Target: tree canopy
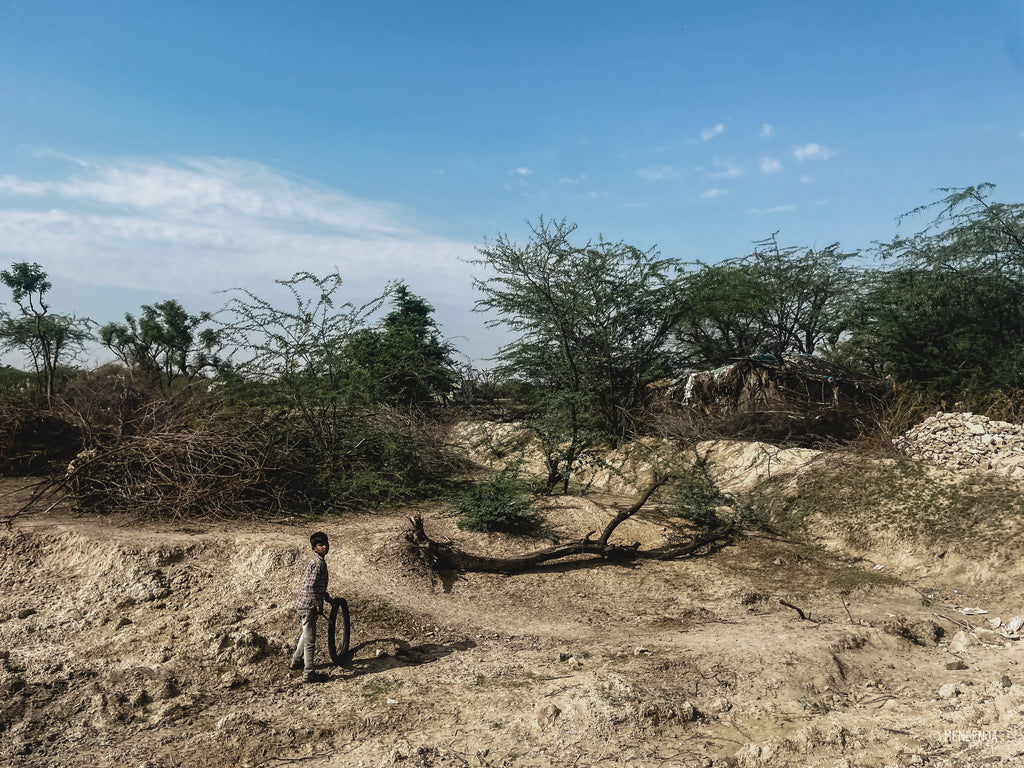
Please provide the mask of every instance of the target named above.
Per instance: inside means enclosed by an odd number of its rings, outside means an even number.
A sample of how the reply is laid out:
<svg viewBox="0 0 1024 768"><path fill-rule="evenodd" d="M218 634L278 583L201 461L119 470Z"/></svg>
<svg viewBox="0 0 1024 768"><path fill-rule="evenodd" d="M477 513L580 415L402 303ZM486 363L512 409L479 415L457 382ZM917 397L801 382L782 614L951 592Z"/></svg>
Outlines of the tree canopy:
<svg viewBox="0 0 1024 768"><path fill-rule="evenodd" d="M0 280L12 291L12 299L20 311L20 317L12 317L4 313L0 320L0 346L9 351L22 351L30 359L40 384L40 388L49 399L55 391L57 372L60 366L74 360L91 338L90 319L52 313L45 297L52 285L42 267L37 263L17 262L8 270L0 270Z"/></svg>

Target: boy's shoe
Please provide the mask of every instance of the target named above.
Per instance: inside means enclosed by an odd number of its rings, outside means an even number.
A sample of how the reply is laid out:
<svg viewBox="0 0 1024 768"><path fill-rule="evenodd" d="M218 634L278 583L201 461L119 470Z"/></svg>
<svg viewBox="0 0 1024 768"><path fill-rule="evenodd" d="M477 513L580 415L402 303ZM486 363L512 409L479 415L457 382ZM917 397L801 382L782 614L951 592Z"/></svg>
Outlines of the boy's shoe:
<svg viewBox="0 0 1024 768"><path fill-rule="evenodd" d="M289 667L290 670L295 671L299 671L304 669L304 663L298 662L300 663L292 662Z"/></svg>
<svg viewBox="0 0 1024 768"><path fill-rule="evenodd" d="M313 672L309 673L304 673L302 677L302 683L320 683L324 682L329 678L325 675L317 672Z"/></svg>

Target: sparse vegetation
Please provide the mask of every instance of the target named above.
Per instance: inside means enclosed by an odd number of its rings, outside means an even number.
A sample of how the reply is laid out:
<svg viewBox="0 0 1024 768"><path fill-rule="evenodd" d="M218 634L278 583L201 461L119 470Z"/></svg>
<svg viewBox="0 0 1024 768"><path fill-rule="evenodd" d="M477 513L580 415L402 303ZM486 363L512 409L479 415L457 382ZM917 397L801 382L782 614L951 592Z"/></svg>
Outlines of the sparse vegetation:
<svg viewBox="0 0 1024 768"><path fill-rule="evenodd" d="M465 530L483 532L496 532L539 537L545 534L543 518L532 508L528 492L520 475L519 464L511 463L500 471L493 473L484 481L457 495L453 504L459 527Z"/></svg>

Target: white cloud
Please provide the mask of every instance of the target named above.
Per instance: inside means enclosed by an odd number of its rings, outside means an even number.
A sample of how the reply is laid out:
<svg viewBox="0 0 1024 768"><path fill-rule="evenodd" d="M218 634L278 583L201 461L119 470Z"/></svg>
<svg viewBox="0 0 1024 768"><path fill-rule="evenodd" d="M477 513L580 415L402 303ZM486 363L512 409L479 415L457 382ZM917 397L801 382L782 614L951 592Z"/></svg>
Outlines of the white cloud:
<svg viewBox="0 0 1024 768"><path fill-rule="evenodd" d="M714 198L729 194L728 191L716 188L711 188L713 189L708 190L700 195L701 198Z"/></svg>
<svg viewBox="0 0 1024 768"><path fill-rule="evenodd" d="M828 160L836 154L830 149L821 145L812 142L800 147L796 148L793 153L797 160L802 162L806 159L817 159Z"/></svg>
<svg viewBox="0 0 1024 768"><path fill-rule="evenodd" d="M710 128L705 128L701 133L701 139L704 141L708 141L723 133L725 129L725 125L723 123L719 123Z"/></svg>
<svg viewBox="0 0 1024 768"><path fill-rule="evenodd" d="M782 164L778 159L771 157L763 157L760 162L760 169L763 173L768 174L778 172L782 170Z"/></svg>
<svg viewBox="0 0 1024 768"><path fill-rule="evenodd" d="M263 165L242 160L206 158L166 162L113 161L78 167L66 178L38 181L8 175L0 178L0 237L7 259L39 261L55 283L61 278L106 289L117 288L167 295L198 295L239 286L255 289L300 270L323 274L336 269L357 294L377 293L390 280L401 279L434 302L464 300L472 293L465 259L476 257L474 245L430 235L402 220L409 215L394 206L360 200L312 181L288 176Z"/></svg>
<svg viewBox="0 0 1024 768"><path fill-rule="evenodd" d="M558 179L557 183L561 185L574 185L582 183L589 179L586 173L575 177L562 177Z"/></svg>
<svg viewBox="0 0 1024 768"><path fill-rule="evenodd" d="M513 175L523 177L531 175L534 173L530 168L526 167L519 167L510 171L510 175Z"/></svg>
<svg viewBox="0 0 1024 768"><path fill-rule="evenodd" d="M713 165L712 169L707 169L699 167L697 170L703 173L709 178L715 179L724 178L735 178L743 175L744 171L742 167L736 165L731 162L715 157L713 160Z"/></svg>
<svg viewBox="0 0 1024 768"><path fill-rule="evenodd" d="M759 132L759 136L763 138L768 138L772 136L774 132L773 126L767 123L763 123L760 128Z"/></svg>
<svg viewBox="0 0 1024 768"><path fill-rule="evenodd" d="M680 175L678 170L668 164L663 166L649 167L639 169L637 173L640 177L650 181L664 180L677 177Z"/></svg>

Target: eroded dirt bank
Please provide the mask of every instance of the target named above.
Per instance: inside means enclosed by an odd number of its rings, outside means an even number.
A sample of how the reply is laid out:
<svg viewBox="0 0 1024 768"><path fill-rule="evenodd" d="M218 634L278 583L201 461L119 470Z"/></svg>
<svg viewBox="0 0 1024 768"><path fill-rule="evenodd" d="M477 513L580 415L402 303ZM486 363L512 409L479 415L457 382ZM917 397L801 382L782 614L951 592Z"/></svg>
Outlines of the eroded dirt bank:
<svg viewBox="0 0 1024 768"><path fill-rule="evenodd" d="M353 611L355 659L349 669L324 666L329 682L303 686L286 668L296 630L292 606L299 571L307 556L304 525L148 525L108 519L24 517L0 538L0 764L15 766L488 766L612 765L635 766L934 766L1017 765L1024 759L1024 648L987 630L983 621L1019 611L1018 595L973 585L958 596L953 583L903 584L896 575L801 545L752 535L710 558L626 567L561 565L538 574L510 577L469 575L448 581L434 579L402 546L403 514L351 517L323 526L332 538L332 592L347 596ZM607 512L593 503L548 510L557 523L577 531ZM466 548L488 549L496 540L458 532L446 518L429 518L428 530L459 537ZM652 522L628 521L622 539L656 542L664 531ZM958 624L978 626L975 635L956 635ZM977 605L990 613L969 615L955 609ZM811 620L803 620L779 598L798 606Z"/></svg>

